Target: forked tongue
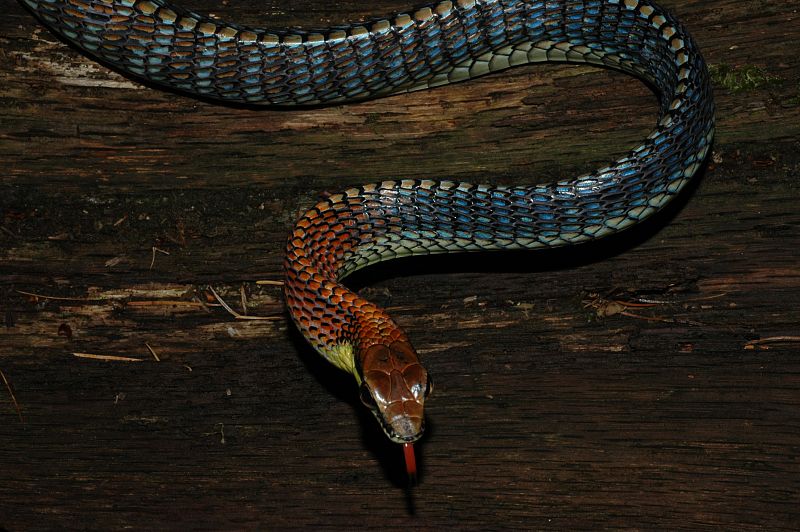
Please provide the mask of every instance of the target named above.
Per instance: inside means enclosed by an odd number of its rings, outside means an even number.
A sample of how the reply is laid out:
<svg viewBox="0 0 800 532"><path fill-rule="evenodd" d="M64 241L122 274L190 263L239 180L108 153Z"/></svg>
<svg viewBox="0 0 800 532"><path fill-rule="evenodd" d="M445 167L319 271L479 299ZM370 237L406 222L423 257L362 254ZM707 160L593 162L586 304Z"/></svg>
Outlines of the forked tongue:
<svg viewBox="0 0 800 532"><path fill-rule="evenodd" d="M405 459L406 469L408 476L410 485L415 485L417 478L417 468L415 454L414 450L413 443L403 443L403 450Z"/></svg>

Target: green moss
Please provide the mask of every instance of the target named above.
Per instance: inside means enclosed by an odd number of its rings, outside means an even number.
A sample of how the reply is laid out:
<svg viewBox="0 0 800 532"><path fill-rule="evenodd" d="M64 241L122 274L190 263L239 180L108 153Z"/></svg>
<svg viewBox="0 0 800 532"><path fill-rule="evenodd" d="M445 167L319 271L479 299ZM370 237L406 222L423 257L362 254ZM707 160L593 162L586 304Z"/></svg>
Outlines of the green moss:
<svg viewBox="0 0 800 532"><path fill-rule="evenodd" d="M747 65L739 67L735 67L725 64L711 65L709 69L713 80L716 85L721 86L733 93L749 92L774 85L782 80L782 78L769 74L763 68L752 65Z"/></svg>
<svg viewBox="0 0 800 532"><path fill-rule="evenodd" d="M792 106L796 106L800 105L800 83L798 83L796 90L796 95L786 100L787 103Z"/></svg>
<svg viewBox="0 0 800 532"><path fill-rule="evenodd" d="M366 125L370 125L377 124L380 120L380 114L378 113L367 113L365 117L365 120L364 124Z"/></svg>

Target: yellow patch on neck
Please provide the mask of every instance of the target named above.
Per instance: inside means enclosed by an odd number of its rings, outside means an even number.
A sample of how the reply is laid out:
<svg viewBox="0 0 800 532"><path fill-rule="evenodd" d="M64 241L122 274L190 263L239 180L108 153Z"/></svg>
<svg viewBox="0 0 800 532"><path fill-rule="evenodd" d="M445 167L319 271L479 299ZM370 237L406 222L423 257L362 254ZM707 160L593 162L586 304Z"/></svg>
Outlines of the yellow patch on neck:
<svg viewBox="0 0 800 532"><path fill-rule="evenodd" d="M355 376L360 385L360 379L355 370L354 351L353 346L349 343L344 342L335 345L335 346L329 349L325 348L320 348L320 351L327 360L339 368Z"/></svg>

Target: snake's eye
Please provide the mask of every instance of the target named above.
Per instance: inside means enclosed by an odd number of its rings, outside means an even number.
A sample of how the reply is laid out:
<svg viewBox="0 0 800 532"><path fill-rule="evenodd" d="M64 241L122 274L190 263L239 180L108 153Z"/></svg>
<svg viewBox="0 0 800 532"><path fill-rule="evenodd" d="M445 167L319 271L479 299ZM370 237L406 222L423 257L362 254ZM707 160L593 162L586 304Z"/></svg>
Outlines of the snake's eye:
<svg viewBox="0 0 800 532"><path fill-rule="evenodd" d="M365 382L360 387L360 399L363 404L371 409L377 408L376 402L369 389Z"/></svg>
<svg viewBox="0 0 800 532"><path fill-rule="evenodd" d="M428 396L432 393L434 387L434 383L433 379L429 374L427 377L426 387L424 392L424 396L427 400Z"/></svg>

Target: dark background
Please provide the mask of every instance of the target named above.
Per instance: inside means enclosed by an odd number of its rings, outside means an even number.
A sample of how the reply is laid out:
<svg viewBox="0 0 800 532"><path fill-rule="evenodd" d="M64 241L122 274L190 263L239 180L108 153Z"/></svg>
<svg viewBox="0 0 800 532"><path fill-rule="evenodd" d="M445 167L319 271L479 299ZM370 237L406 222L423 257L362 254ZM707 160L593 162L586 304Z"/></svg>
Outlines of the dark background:
<svg viewBox="0 0 800 532"><path fill-rule="evenodd" d="M0 368L15 395L21 420L4 382L0 382L0 525L10 529L281 529L290 527L479 528L793 528L800 519L800 325L800 185L800 5L794 1L663 1L688 25L715 71L719 131L713 157L698 184L659 217L616 238L573 250L403 261L377 266L352 280L361 293L388 308L419 349L437 383L428 407L429 433L419 447L422 479L410 496L403 487L402 458L359 405L353 379L326 365L306 346L285 318L279 286L256 281L279 281L284 241L293 221L323 193L394 177L448 178L499 183L531 183L570 177L607 162L643 138L656 119L656 100L646 87L625 76L586 66L536 65L445 88L348 106L287 112L218 106L143 86L89 60L51 35L18 3L3 0L0 39ZM193 1L189 7L248 24L323 26L403 11L405 2ZM214 303L211 286L235 309L271 320L237 320ZM139 358L138 363L77 358L73 353Z"/></svg>

